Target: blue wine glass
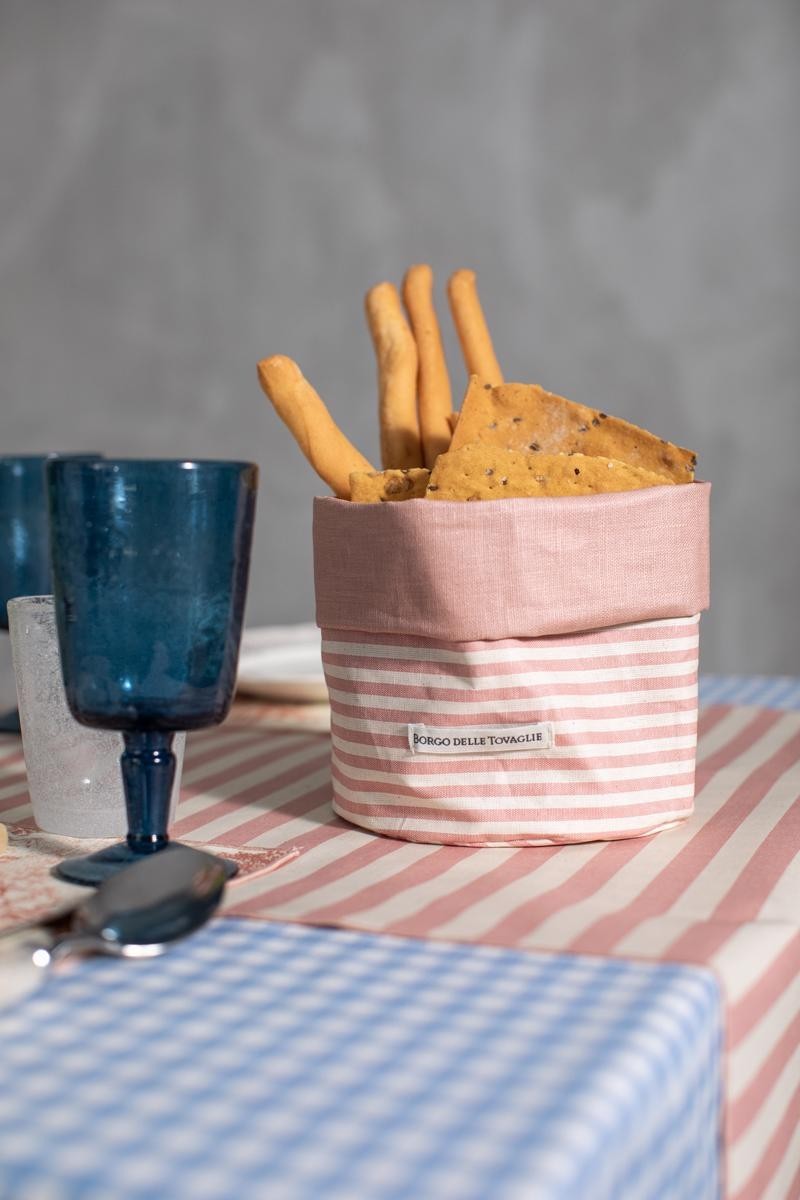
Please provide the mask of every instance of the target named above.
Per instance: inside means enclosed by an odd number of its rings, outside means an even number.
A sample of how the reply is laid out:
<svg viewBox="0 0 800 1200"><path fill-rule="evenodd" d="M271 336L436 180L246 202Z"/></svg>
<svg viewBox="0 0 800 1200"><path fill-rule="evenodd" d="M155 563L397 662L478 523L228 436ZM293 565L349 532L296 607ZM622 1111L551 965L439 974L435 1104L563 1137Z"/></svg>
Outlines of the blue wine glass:
<svg viewBox="0 0 800 1200"><path fill-rule="evenodd" d="M112 459L79 462L60 459L47 464L55 609L67 701L76 720L91 727L121 730L125 746L121 761L128 822L127 842L60 864L56 872L69 881L94 885L127 864L168 846L167 821L175 764L171 747L175 732L215 725L225 718L233 697L247 585L258 476L257 466L245 462Z"/></svg>
<svg viewBox="0 0 800 1200"><path fill-rule="evenodd" d="M15 597L51 594L51 575L45 470L46 462L56 455L41 455L0 456L0 629L8 630L7 601ZM0 715L0 732L20 732L18 711L14 710ZM63 457L98 458L96 454Z"/></svg>

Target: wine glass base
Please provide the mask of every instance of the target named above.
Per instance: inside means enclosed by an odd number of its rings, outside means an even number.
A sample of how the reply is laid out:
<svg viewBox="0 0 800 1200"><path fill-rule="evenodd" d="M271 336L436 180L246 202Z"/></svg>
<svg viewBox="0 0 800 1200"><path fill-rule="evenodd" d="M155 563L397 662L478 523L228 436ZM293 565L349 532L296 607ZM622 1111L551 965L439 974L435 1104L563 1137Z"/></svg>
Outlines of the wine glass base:
<svg viewBox="0 0 800 1200"><path fill-rule="evenodd" d="M13 709L0 715L0 733L8 733L21 734L19 713L17 709Z"/></svg>
<svg viewBox="0 0 800 1200"><path fill-rule="evenodd" d="M126 867L140 861L145 857L150 857L153 852L146 854L137 853L124 841L87 856L65 859L53 868L53 872L57 877L69 882L89 886L96 886ZM226 878L230 879L238 873L238 864L229 859L220 857L219 860L225 867ZM175 842L167 842L163 849L180 844Z"/></svg>

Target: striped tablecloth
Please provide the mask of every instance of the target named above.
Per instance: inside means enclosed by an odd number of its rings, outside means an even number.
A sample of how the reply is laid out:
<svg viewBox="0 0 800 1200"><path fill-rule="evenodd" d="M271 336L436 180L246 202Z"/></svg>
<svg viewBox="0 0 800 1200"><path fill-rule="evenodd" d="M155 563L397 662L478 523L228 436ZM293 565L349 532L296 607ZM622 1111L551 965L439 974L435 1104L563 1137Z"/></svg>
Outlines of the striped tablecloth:
<svg viewBox="0 0 800 1200"><path fill-rule="evenodd" d="M701 715L695 815L688 823L648 839L514 850L417 845L378 837L349 826L331 813L327 739L314 736L272 734L231 726L199 740L189 761L184 802L175 834L229 843L298 844L303 854L276 875L244 886L233 912L244 915L516 948L699 964L714 969L725 993L727 1053L726 1162L729 1195L740 1200L762 1200L772 1182L777 1197L800 1190L800 714L763 708L711 705Z"/></svg>
<svg viewBox="0 0 800 1200"><path fill-rule="evenodd" d="M298 846L301 856L274 875L241 884L230 912L246 916L528 951L690 964L711 968L722 986L727 1053L725 1135L726 1194L736 1200L798 1196L800 1189L800 714L773 708L711 704L701 715L695 815L688 823L650 838L573 846L509 849L429 846L376 837L336 819L331 810L327 737L261 728L266 711L251 705L224 727L194 739L188 748L176 835L232 845Z"/></svg>

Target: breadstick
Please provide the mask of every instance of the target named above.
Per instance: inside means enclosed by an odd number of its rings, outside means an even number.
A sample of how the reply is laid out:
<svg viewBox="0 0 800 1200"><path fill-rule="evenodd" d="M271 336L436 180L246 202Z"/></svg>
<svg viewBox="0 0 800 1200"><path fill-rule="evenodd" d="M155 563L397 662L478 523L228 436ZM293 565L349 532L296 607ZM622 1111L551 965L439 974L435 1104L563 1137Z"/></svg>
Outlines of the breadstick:
<svg viewBox="0 0 800 1200"><path fill-rule="evenodd" d="M439 454L448 450L451 434L449 419L453 411L450 384L440 331L432 296L433 274L430 265L420 264L409 268L403 283L403 297L417 346L418 356L418 415L425 467L432 468Z"/></svg>
<svg viewBox="0 0 800 1200"><path fill-rule="evenodd" d="M380 435L382 466L386 469L422 467L422 452L416 403L416 392L418 359L415 341L402 310L397 290L392 284L384 282L373 287L365 297L365 309L378 363Z"/></svg>
<svg viewBox="0 0 800 1200"><path fill-rule="evenodd" d="M318 474L340 498L350 499L350 473L358 471L374 471L374 467L349 441L334 422L323 401L303 375L296 363L287 357L275 355L259 363L258 368L260 384L281 418L293 434L301 450Z"/></svg>
<svg viewBox="0 0 800 1200"><path fill-rule="evenodd" d="M448 281L448 293L451 310L469 375L478 375L482 380L495 386L504 382L502 372L495 355L491 339L477 292L475 272L463 269L455 272Z"/></svg>

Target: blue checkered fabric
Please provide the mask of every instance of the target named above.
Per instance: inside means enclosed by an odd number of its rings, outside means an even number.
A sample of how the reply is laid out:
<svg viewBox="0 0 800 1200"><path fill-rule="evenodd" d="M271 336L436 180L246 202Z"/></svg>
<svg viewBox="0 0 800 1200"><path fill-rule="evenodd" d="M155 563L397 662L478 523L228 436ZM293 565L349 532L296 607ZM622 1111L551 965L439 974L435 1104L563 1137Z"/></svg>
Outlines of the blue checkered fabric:
<svg viewBox="0 0 800 1200"><path fill-rule="evenodd" d="M800 710L800 678L785 676L758 676L708 675L700 675L699 686L699 696L701 707L717 703L755 706L794 711Z"/></svg>
<svg viewBox="0 0 800 1200"><path fill-rule="evenodd" d="M680 966L513 952L489 947L424 942L299 926L220 919L158 961L92 960L50 978L38 993L0 1016L0 1196L9 1200L366 1200L370 1198L531 1198L708 1200L719 1195L719 1119L721 1099L721 1007L717 984L708 971Z"/></svg>

